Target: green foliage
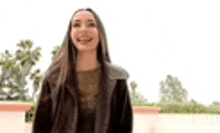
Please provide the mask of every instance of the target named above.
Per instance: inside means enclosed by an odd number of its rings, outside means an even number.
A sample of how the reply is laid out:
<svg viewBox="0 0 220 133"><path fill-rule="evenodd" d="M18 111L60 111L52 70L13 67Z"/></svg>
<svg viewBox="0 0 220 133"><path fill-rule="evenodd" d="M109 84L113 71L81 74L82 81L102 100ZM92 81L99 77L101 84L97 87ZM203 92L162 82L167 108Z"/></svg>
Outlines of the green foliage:
<svg viewBox="0 0 220 133"><path fill-rule="evenodd" d="M138 86L138 84L134 81L133 80L130 84L132 91L133 93L135 91Z"/></svg>
<svg viewBox="0 0 220 133"><path fill-rule="evenodd" d="M190 103L193 104L198 104L198 102L193 99L191 99Z"/></svg>
<svg viewBox="0 0 220 133"><path fill-rule="evenodd" d="M0 66L1 70L0 75L0 96L6 97L2 99L6 100L29 100L30 98L27 93L29 89L24 87L28 84L27 83L26 77L29 76L32 68L39 60L41 56L40 52L41 48L39 47L33 48L33 42L29 40L22 40L17 44L18 50L17 49L15 53L10 52L6 49L5 53L1 53L0 62ZM9 91L5 92L5 88L9 89Z"/></svg>
<svg viewBox="0 0 220 133"><path fill-rule="evenodd" d="M43 79L43 75L40 71L40 69L36 69L32 74L31 72L30 78L33 82L33 89L32 96L32 100L34 100L36 93L39 89L40 87L40 85Z"/></svg>
<svg viewBox="0 0 220 133"><path fill-rule="evenodd" d="M144 107L152 108L156 108L160 107L155 104L151 104L147 103L145 104L132 104L133 109L134 108L139 107Z"/></svg>
<svg viewBox="0 0 220 133"><path fill-rule="evenodd" d="M181 103L164 103L166 102L159 104L156 105L161 108L163 114L164 113L185 113L183 114L188 113L186 114L191 113L211 113L220 114L220 111L215 111L210 108L205 106L201 104Z"/></svg>
<svg viewBox="0 0 220 133"><path fill-rule="evenodd" d="M25 122L29 122L27 123L32 122L33 122L34 118L37 105L37 103L33 103L32 106L32 107L29 111L25 113Z"/></svg>
<svg viewBox="0 0 220 133"><path fill-rule="evenodd" d="M141 93L136 91L136 89L138 85L135 81L133 81L130 83L131 91L133 92L130 92L130 96L132 105L143 105L147 104L147 99L145 98L144 97Z"/></svg>
<svg viewBox="0 0 220 133"><path fill-rule="evenodd" d="M55 46L52 51L51 54L52 52L52 60L53 60L55 56L58 52L60 50L61 46Z"/></svg>
<svg viewBox="0 0 220 133"><path fill-rule="evenodd" d="M24 80L23 80L21 71L22 71L21 67L19 67L15 56L13 53L6 50L5 53L1 53L1 59L0 57L1 62L0 69L1 67L0 84L0 95L6 98L1 98L1 100L8 100L21 99L26 100L25 95L25 94L27 91L27 89L24 89L24 86L28 83ZM17 96L20 95L19 97Z"/></svg>
<svg viewBox="0 0 220 133"><path fill-rule="evenodd" d="M215 100L216 101L213 101L212 105L220 105L220 102Z"/></svg>
<svg viewBox="0 0 220 133"><path fill-rule="evenodd" d="M216 110L217 112L220 111L220 105L210 105L210 109L215 112Z"/></svg>
<svg viewBox="0 0 220 133"><path fill-rule="evenodd" d="M131 100L133 106L133 104L136 105L143 105L147 104L147 99L145 98L144 97L140 92L135 92L134 95L131 95Z"/></svg>
<svg viewBox="0 0 220 133"><path fill-rule="evenodd" d="M41 50L41 48L39 47L33 48L33 42L29 40L21 40L20 43L17 44L18 48L18 50L16 52L16 56L17 60L21 61L19 62L21 66L23 69L23 71L24 75L28 75L29 74L32 67L33 66L38 62L41 56L40 52Z"/></svg>
<svg viewBox="0 0 220 133"><path fill-rule="evenodd" d="M183 88L181 83L177 77L172 77L171 75L167 75L167 77L165 81L161 81L160 84L160 90L159 88L160 96L160 102L187 102L187 97L188 93L186 89Z"/></svg>
<svg viewBox="0 0 220 133"><path fill-rule="evenodd" d="M202 113L211 114L219 114L220 116L220 111L215 109L211 107L210 108L205 106L201 104L182 103L177 102L170 104L172 103L168 103L164 102L160 104L148 104L150 103L142 104L133 104L132 106L133 108L138 107L158 108L161 108L162 112L162 113L166 113L189 114L198 114ZM25 118L25 122L33 122L34 117L37 105L37 103L36 102L32 102L32 107L27 113L26 111ZM219 105L218 107L220 107Z"/></svg>

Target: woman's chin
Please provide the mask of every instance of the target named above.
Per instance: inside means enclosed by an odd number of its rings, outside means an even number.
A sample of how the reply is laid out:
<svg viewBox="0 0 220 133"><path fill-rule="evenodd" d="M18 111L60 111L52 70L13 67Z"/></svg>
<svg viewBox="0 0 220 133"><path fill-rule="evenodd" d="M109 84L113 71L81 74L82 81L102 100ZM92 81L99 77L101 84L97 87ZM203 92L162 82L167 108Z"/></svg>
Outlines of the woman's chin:
<svg viewBox="0 0 220 133"><path fill-rule="evenodd" d="M97 47L95 46L91 46L79 44L78 46L77 44L77 50L83 52L89 52L97 50Z"/></svg>

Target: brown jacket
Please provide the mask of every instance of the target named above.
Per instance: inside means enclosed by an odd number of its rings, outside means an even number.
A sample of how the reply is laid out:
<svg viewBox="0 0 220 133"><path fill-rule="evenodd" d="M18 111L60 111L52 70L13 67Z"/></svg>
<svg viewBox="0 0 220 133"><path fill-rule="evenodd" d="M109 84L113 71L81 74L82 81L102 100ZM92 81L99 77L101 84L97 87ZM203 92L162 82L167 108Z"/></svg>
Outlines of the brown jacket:
<svg viewBox="0 0 220 133"><path fill-rule="evenodd" d="M108 78L107 76L107 87L101 89L101 94L98 101L97 113L96 114L95 133L132 133L133 127L133 117L132 108L130 100L129 93L127 86L128 73L122 68L111 64L112 63L105 62L104 65L106 66ZM53 114L53 101L51 97L53 96L53 85L45 78L43 83L41 92L37 107L33 124L33 133L59 133L55 131L54 132L55 128L53 125L52 112ZM74 133L76 129L78 119L78 107L76 103L73 111L72 116L69 116L70 121L66 123L67 126L62 133ZM66 89L68 90L72 97L76 96L75 95L71 88L72 84L66 84ZM71 102L71 97L68 101Z"/></svg>

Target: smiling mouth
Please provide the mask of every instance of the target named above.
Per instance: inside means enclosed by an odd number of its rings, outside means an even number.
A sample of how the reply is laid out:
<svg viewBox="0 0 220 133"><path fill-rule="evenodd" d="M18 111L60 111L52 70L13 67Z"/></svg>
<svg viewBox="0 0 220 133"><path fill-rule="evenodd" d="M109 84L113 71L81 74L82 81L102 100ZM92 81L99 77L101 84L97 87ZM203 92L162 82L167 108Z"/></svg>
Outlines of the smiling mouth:
<svg viewBox="0 0 220 133"><path fill-rule="evenodd" d="M92 38L88 39L83 39L77 38L77 41L81 43L87 43L92 41Z"/></svg>

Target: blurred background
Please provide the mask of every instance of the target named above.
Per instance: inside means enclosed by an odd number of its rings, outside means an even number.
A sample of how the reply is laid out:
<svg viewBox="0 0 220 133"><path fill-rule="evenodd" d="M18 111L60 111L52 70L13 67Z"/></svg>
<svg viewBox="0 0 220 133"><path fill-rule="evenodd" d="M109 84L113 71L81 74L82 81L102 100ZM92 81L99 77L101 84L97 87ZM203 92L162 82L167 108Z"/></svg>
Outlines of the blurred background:
<svg viewBox="0 0 220 133"><path fill-rule="evenodd" d="M141 0L133 1L114 0L110 1L100 0L61 1L51 0L45 1L41 0L35 1L22 0L18 1L8 1L0 2L0 38L1 43L0 48L0 99L3 101L11 100L36 101L41 88L41 84L45 73L52 61L53 56L59 48L64 38L67 28L68 23L73 12L80 8L90 7L99 15L105 27L108 43L112 63L125 68L131 76L127 82L129 87L132 104L140 105L149 104L155 104L163 102L170 102L202 104L207 107L213 105L220 105L219 89L220 73L220 64L218 60L220 56L219 38L220 34L220 5L219 1L197 0L192 1L190 0L180 1L168 0L164 1L160 0L148 1Z"/></svg>

